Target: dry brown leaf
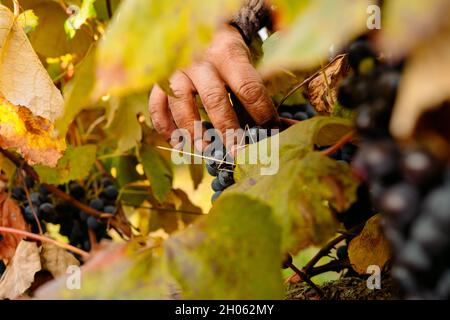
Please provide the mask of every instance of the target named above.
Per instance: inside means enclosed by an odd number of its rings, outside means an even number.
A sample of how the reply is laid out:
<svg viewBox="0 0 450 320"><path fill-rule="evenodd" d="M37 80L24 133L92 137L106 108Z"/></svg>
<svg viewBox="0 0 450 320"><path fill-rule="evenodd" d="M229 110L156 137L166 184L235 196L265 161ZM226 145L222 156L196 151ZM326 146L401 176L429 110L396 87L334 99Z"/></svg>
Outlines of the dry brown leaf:
<svg viewBox="0 0 450 320"><path fill-rule="evenodd" d="M49 271L55 278L61 275L66 274L67 268L72 265L80 266L80 262L70 253L63 249L53 244L47 243L43 243L41 251L41 257L42 269Z"/></svg>
<svg viewBox="0 0 450 320"><path fill-rule="evenodd" d="M424 112L440 106L444 102L450 99L450 78L447 73L450 69L450 22L447 27L425 41L412 53L405 68L399 90L399 95L394 110L390 126L392 134L398 138L405 139L412 136L418 120Z"/></svg>
<svg viewBox="0 0 450 320"><path fill-rule="evenodd" d="M342 55L335 59L332 63L328 65L326 69L318 73L309 83L307 92L310 102L318 112L325 113L331 113L335 104L337 101L337 94L339 82L348 75L349 69L346 60L346 56Z"/></svg>
<svg viewBox="0 0 450 320"><path fill-rule="evenodd" d="M22 241L18 245L16 252L12 261L8 266L0 280L0 299L12 299L16 298L25 292L30 287L34 280L35 273L41 270L41 265L39 253L39 250L35 242Z"/></svg>
<svg viewBox="0 0 450 320"><path fill-rule="evenodd" d="M387 261L390 259L391 255L389 244L382 231L380 224L381 217L378 213L367 221L360 235L359 235L350 241L348 249L348 255L351 263L354 270L360 274L366 274L368 265L377 265L382 269Z"/></svg>
<svg viewBox="0 0 450 320"><path fill-rule="evenodd" d="M55 138L55 133L53 125L48 120L38 116L34 116L27 108L20 106L15 106L0 96L0 147L5 148L14 148L31 164L44 164L48 166L55 166L58 160L62 155L66 147L65 140L60 138Z"/></svg>
<svg viewBox="0 0 450 320"><path fill-rule="evenodd" d="M5 193L1 193L0 196L0 226L13 228L20 230L28 231L28 227L24 219L20 209L17 203ZM21 240L26 237L18 235L7 233L2 234L4 239L0 243L0 260L4 259L9 260L14 256L17 247Z"/></svg>
<svg viewBox="0 0 450 320"><path fill-rule="evenodd" d="M16 20L13 13L6 6L0 5L0 93L9 101L16 105L26 106L34 115L43 117L53 122L62 113L64 102L60 91L56 88L32 47L25 33Z"/></svg>

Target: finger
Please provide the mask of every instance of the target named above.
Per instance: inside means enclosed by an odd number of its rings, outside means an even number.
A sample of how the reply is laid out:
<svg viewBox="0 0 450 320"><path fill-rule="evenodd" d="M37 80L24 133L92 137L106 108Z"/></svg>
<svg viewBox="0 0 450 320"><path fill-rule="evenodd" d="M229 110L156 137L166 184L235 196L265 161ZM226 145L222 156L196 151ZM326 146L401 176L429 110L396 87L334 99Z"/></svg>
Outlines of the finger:
<svg viewBox="0 0 450 320"><path fill-rule="evenodd" d="M229 96L224 83L214 66L209 63L203 63L195 66L188 70L188 73L193 82L211 121L215 128L221 132L224 145L226 146L229 151L239 137L234 135L239 134L240 125L237 116L230 103Z"/></svg>
<svg viewBox="0 0 450 320"><path fill-rule="evenodd" d="M278 115L270 97L269 96L261 78L259 74L251 64L248 55L242 54L237 55L233 54L231 57L230 53L227 58L219 60L214 63L219 71L221 77L229 86L257 124L261 126L265 126L279 122Z"/></svg>
<svg viewBox="0 0 450 320"><path fill-rule="evenodd" d="M170 80L171 87L175 96L168 98L169 107L175 123L178 128L186 129L189 133L193 143L197 147L196 141L201 140L203 131L203 129L195 130L196 121L200 127L200 117L195 100L195 88L192 82L184 72L177 71Z"/></svg>
<svg viewBox="0 0 450 320"><path fill-rule="evenodd" d="M155 85L152 90L149 99L149 110L153 125L157 132L162 135L165 139L169 141L172 133L176 128L173 118L168 107L168 100L167 96L163 90L159 86Z"/></svg>

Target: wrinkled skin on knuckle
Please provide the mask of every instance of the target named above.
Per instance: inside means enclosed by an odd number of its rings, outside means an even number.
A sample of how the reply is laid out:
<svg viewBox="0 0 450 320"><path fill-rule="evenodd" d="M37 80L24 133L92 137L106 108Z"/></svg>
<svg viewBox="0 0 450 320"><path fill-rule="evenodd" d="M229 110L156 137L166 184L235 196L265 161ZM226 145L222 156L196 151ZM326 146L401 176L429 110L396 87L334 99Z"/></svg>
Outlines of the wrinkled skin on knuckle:
<svg viewBox="0 0 450 320"><path fill-rule="evenodd" d="M220 108L226 101L223 100L227 98L226 97L223 91L218 89L208 89L205 93L203 97L203 103L207 109L212 110L216 110Z"/></svg>
<svg viewBox="0 0 450 320"><path fill-rule="evenodd" d="M253 106L257 106L263 104L265 99L266 93L263 84L256 80L251 79L243 81L237 90L237 94L245 105Z"/></svg>

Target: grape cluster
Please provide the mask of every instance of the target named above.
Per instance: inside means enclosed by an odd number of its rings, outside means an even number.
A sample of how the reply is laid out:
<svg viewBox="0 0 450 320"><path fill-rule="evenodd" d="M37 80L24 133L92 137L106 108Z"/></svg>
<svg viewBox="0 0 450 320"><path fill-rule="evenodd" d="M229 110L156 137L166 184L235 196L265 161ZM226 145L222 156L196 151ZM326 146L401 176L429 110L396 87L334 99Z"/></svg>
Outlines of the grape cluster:
<svg viewBox="0 0 450 320"><path fill-rule="evenodd" d="M39 233L38 224L35 217L36 214L44 233L47 223L60 225L60 234L68 237L70 244L86 251L91 251L91 242L89 236L89 230L92 230L97 242L106 237L107 237L107 227L104 221L100 220L73 206L71 203L54 198L46 188L41 185L37 186L32 179L26 176L25 181L26 186L29 191L29 201L24 188L20 186L16 186L11 189L11 196L20 203L25 221L30 224L32 233ZM76 181L72 181L66 185L60 185L58 188L70 194L70 196L98 211L115 215L117 211L116 202L118 195L118 191L112 180L108 178L104 178L100 180L86 181L82 184Z"/></svg>
<svg viewBox="0 0 450 320"><path fill-rule="evenodd" d="M234 176L234 167L233 160L231 156L223 145L218 148L207 150L206 154L210 155L206 161L206 167L207 171L211 176L215 177L211 183L211 187L215 193L213 194L211 200L213 204L223 191L235 183ZM258 126L255 126L245 131L244 140L245 144L252 144L268 137L267 131ZM211 123L208 122L204 122L204 126L208 129L214 129Z"/></svg>
<svg viewBox="0 0 450 320"><path fill-rule="evenodd" d="M356 174L369 185L371 197L375 206L383 215L383 227L393 249L395 257L392 275L398 282L407 298L425 298L450 299L450 177L442 174L445 164L423 145L399 146L389 133L389 124L393 107L401 77L401 66L391 66L381 62L368 41L358 40L349 47L348 60L354 74L342 82L338 95L339 103L346 107L357 110L356 120L356 128L362 139L362 144L352 164Z"/></svg>

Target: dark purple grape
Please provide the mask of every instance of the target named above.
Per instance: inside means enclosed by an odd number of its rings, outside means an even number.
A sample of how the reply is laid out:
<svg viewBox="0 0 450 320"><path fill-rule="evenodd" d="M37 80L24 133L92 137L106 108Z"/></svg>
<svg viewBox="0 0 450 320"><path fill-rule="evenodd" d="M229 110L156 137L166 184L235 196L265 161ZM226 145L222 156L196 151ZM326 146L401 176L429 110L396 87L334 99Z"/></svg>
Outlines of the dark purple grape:
<svg viewBox="0 0 450 320"><path fill-rule="evenodd" d="M24 208L23 212L25 220L29 223L35 222L35 216L34 214L38 215L38 208L36 205L30 206L32 205L28 205ZM33 214L33 209L34 211L34 212ZM38 217L39 219L39 216Z"/></svg>
<svg viewBox="0 0 450 320"><path fill-rule="evenodd" d="M11 193L12 197L16 200L20 201L24 200L26 195L24 189L22 187L18 187L16 186L12 188Z"/></svg>
<svg viewBox="0 0 450 320"><path fill-rule="evenodd" d="M421 245L414 241L409 241L405 246L398 259L400 264L405 267L414 272L424 272L430 269L431 265L431 261L429 257L427 252L425 251Z"/></svg>
<svg viewBox="0 0 450 320"><path fill-rule="evenodd" d="M368 95L369 91L368 84L365 80L359 77L355 76L350 76L341 82L338 92L338 100L341 105L349 109L353 109L366 102Z"/></svg>
<svg viewBox="0 0 450 320"><path fill-rule="evenodd" d="M422 214L432 216L438 225L445 230L450 230L450 186L447 185L436 189L429 194L424 200L423 205Z"/></svg>
<svg viewBox="0 0 450 320"><path fill-rule="evenodd" d="M109 206L105 206L104 211L106 213L113 214L114 216L117 212L117 208L115 206L107 205Z"/></svg>
<svg viewBox="0 0 450 320"><path fill-rule="evenodd" d="M50 223L56 224L58 220L58 216L52 203L42 203L39 208L39 212L42 219Z"/></svg>
<svg viewBox="0 0 450 320"><path fill-rule="evenodd" d="M106 187L104 191L103 192L105 196L108 200L115 201L117 199L118 195L118 191L116 187L112 185Z"/></svg>
<svg viewBox="0 0 450 320"><path fill-rule="evenodd" d="M438 162L430 153L423 149L415 149L406 151L402 158L401 163L402 170L406 180L411 183L419 187L426 187L434 184L438 182L440 178L440 166Z"/></svg>
<svg viewBox="0 0 450 320"><path fill-rule="evenodd" d="M218 174L218 170L216 165L215 162L209 163L207 162L206 165L207 172L212 176L217 176ZM210 161L212 160L208 159L207 161Z"/></svg>
<svg viewBox="0 0 450 320"><path fill-rule="evenodd" d="M96 218L92 216L89 216L87 220L87 225L90 229L94 230L94 231L98 229L100 225L100 221Z"/></svg>
<svg viewBox="0 0 450 320"><path fill-rule="evenodd" d="M104 203L102 199L96 198L95 198L90 201L89 206L94 209L100 211L102 211L104 207Z"/></svg>
<svg viewBox="0 0 450 320"><path fill-rule="evenodd" d="M398 170L398 151L395 145L389 141L385 140L382 141L365 145L361 148L361 153L363 157L368 170L369 177L378 179L382 179L391 178L395 175Z"/></svg>
<svg viewBox="0 0 450 320"><path fill-rule="evenodd" d="M304 110L305 108L304 112L305 111L308 117L308 118L312 118L316 116L317 114L316 110L314 108L311 104L306 104Z"/></svg>
<svg viewBox="0 0 450 320"><path fill-rule="evenodd" d="M279 116L285 118L289 119L293 119L293 114L289 112L284 111L286 112L281 112Z"/></svg>
<svg viewBox="0 0 450 320"><path fill-rule="evenodd" d="M75 182L71 182L69 185L69 192L72 197L78 200L80 200L84 197L86 193L84 188L79 183Z"/></svg>
<svg viewBox="0 0 450 320"><path fill-rule="evenodd" d="M80 210L79 215L80 220L84 222L85 220L86 222L89 216L86 212L82 211L81 212Z"/></svg>
<svg viewBox="0 0 450 320"><path fill-rule="evenodd" d="M216 178L212 181L211 186L212 190L217 191L221 191L223 190L223 186L220 183L218 179L219 178Z"/></svg>
<svg viewBox="0 0 450 320"><path fill-rule="evenodd" d="M399 226L403 227L409 224L411 220L415 217L419 208L420 198L419 192L412 186L402 182L401 184L395 185L386 190L381 199L381 211L385 214L394 222Z"/></svg>
<svg viewBox="0 0 450 320"><path fill-rule="evenodd" d="M218 175L218 179L223 188L226 188L234 184L233 172L232 172L225 170L221 170Z"/></svg>
<svg viewBox="0 0 450 320"><path fill-rule="evenodd" d="M6 269L6 266L4 262L2 261L4 260L0 260L0 277L2 276Z"/></svg>
<svg viewBox="0 0 450 320"><path fill-rule="evenodd" d="M104 188L108 187L109 186L113 185L113 181L110 178L106 177L101 179L101 184L103 187Z"/></svg>
<svg viewBox="0 0 450 320"><path fill-rule="evenodd" d="M294 119L300 121L307 120L309 118L306 112L300 111L298 112L296 112L293 116Z"/></svg>
<svg viewBox="0 0 450 320"><path fill-rule="evenodd" d="M30 197L32 204L38 207L40 206L41 202L41 197L39 193L37 192L32 192L31 194L30 192Z"/></svg>

